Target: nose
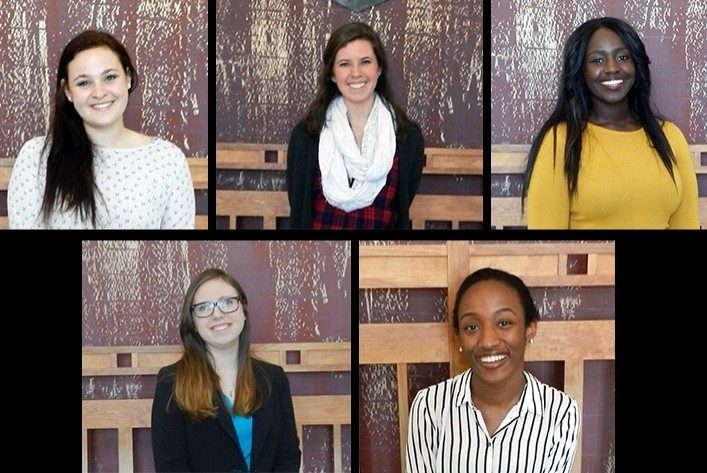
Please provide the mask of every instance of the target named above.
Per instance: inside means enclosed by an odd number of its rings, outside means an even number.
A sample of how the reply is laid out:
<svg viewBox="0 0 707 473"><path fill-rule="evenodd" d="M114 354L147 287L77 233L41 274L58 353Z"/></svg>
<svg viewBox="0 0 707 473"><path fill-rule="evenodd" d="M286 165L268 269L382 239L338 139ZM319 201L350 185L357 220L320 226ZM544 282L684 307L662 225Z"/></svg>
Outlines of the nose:
<svg viewBox="0 0 707 473"><path fill-rule="evenodd" d="M492 328L487 328L489 329L482 330L480 334L480 344L482 347L487 349L495 347L499 342L499 338L496 330Z"/></svg>
<svg viewBox="0 0 707 473"><path fill-rule="evenodd" d="M607 73L611 73L618 72L618 63L614 58L610 57L609 56L604 63L604 72Z"/></svg>
<svg viewBox="0 0 707 473"><path fill-rule="evenodd" d="M101 81L95 81L91 91L93 96L95 97L99 97L99 98L105 95L105 89Z"/></svg>
<svg viewBox="0 0 707 473"><path fill-rule="evenodd" d="M355 77L358 77L360 73L360 66L357 64L353 64L351 71L351 75Z"/></svg>

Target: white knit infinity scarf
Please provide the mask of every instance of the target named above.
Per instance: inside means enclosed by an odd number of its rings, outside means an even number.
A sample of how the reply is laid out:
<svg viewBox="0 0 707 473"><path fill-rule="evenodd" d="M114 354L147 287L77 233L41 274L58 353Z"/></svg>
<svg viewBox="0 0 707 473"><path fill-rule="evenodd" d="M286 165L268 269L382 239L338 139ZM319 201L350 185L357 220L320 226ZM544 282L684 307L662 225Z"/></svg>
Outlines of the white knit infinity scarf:
<svg viewBox="0 0 707 473"><path fill-rule="evenodd" d="M323 193L328 203L347 212L370 206L385 184L387 176L391 169L396 148L395 128L392 115L376 93L374 103L364 127L361 151L357 146L353 132L348 122L346 106L342 97L338 97L331 102L327 109L326 120L319 139L319 161ZM354 179L352 186L349 186L349 177Z"/></svg>

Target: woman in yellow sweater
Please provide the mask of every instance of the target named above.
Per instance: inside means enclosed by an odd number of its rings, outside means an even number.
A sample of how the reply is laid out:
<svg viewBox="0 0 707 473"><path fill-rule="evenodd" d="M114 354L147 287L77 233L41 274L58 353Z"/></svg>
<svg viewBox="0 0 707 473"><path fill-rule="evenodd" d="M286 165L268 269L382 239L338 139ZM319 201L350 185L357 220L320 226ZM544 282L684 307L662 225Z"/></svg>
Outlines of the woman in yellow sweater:
<svg viewBox="0 0 707 473"><path fill-rule="evenodd" d="M533 141L524 178L524 196L527 208L528 228L559 228L563 229L620 228L664 229L669 228L699 228L697 205L697 182L687 142L677 126L656 116L650 106L650 61L641 40L633 28L622 20L611 18L597 18L585 22L572 33L565 45L562 82L556 107Z"/></svg>

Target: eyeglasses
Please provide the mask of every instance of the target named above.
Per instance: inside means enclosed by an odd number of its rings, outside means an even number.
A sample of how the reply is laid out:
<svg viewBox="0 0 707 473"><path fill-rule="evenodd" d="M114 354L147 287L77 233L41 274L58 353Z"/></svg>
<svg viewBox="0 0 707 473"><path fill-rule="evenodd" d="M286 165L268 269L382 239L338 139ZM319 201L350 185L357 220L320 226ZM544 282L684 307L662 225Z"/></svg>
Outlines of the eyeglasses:
<svg viewBox="0 0 707 473"><path fill-rule="evenodd" d="M236 311L240 306L240 302L241 298L238 296L228 296L220 298L216 301L207 301L192 305L191 308L192 314L197 317L202 318L208 317L213 314L215 307L218 307L221 312L226 313L230 313Z"/></svg>

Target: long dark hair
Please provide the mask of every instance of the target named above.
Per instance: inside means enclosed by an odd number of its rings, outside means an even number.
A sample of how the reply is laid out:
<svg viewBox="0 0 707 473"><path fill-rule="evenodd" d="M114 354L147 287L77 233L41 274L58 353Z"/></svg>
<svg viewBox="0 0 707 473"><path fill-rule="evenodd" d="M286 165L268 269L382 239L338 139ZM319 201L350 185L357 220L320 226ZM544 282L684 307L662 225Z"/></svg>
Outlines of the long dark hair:
<svg viewBox="0 0 707 473"><path fill-rule="evenodd" d="M332 34L324 50L322 67L319 74L317 92L314 100L309 106L304 119L309 133L313 135L319 134L325 122L327 108L333 99L341 95L336 84L332 80L334 61L338 51L352 41L359 39L364 39L370 42L381 70L375 90L395 117L396 136L400 139L405 136L405 125L412 122L395 100L393 92L387 77L388 63L384 47L377 33L368 24L357 22L352 22L339 27Z"/></svg>
<svg viewBox="0 0 707 473"><path fill-rule="evenodd" d="M576 194L582 146L582 134L586 127L589 114L592 109L592 99L584 78L583 67L587 46L592 35L600 28L608 28L618 35L629 50L635 66L635 82L628 94L629 109L634 118L642 125L650 142L658 154L674 181L673 166L675 159L674 154L662 129L660 117L651 108L650 91L651 87L650 68L650 61L640 37L630 25L617 18L606 17L589 20L578 27L570 36L565 44L563 69L557 105L534 139L529 154L524 177L523 198L527 197L528 190L534 166L541 143L551 128L553 132L553 161L556 155L557 125L564 121L567 127L564 154L564 169L568 184L568 191L570 195Z"/></svg>
<svg viewBox="0 0 707 473"><path fill-rule="evenodd" d="M56 204L61 208L78 212L81 219L90 218L94 228L96 224L96 207L94 169L93 146L85 130L83 122L72 103L65 96L65 88L68 81L68 66L75 56L82 51L98 47L107 47L115 53L130 79L129 94L137 87L138 77L128 53L122 44L111 35L105 32L94 30L86 30L75 37L67 44L62 53L58 64L53 112L50 126L44 146L45 151L48 147L46 183L42 207L43 219L48 219Z"/></svg>
<svg viewBox="0 0 707 473"><path fill-rule="evenodd" d="M485 281L495 281L503 283L512 289L517 293L524 311L524 321L527 328L531 323L539 320L539 312L525 283L517 276L502 270L487 267L478 270L467 276L458 289L453 310L453 326L455 331L459 332L459 306L464 295L473 285Z"/></svg>
<svg viewBox="0 0 707 473"><path fill-rule="evenodd" d="M237 280L221 269L209 267L193 279L185 295L181 312L180 333L184 352L176 367L174 394L176 400L180 407L193 422L215 415L217 409L213 402L213 392L219 389L219 378L214 368L205 342L198 332L191 309L196 291L207 281L219 278L237 290L245 318L244 326L239 336L238 357L238 369L235 398L233 404L233 411L237 414L244 416L250 415L262 405L263 396L255 379L254 365L250 352L250 344L251 324L248 312L248 302L246 294ZM265 377L266 383L270 382Z"/></svg>

